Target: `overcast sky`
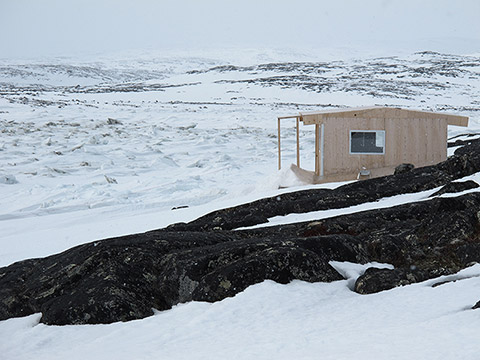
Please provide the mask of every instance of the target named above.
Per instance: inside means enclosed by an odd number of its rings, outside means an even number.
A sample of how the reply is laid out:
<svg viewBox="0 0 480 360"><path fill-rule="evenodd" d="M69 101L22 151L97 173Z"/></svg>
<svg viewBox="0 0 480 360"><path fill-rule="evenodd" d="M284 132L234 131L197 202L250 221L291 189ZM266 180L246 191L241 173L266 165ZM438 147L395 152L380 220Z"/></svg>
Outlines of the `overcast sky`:
<svg viewBox="0 0 480 360"><path fill-rule="evenodd" d="M66 55L141 49L163 50L168 49L242 47L300 48L349 47L357 48L362 46L421 47L428 42L434 50L447 50L450 45L458 46L463 52L480 53L480 0L474 0L239 0L235 1L223 0L130 0L0 0L0 58L25 56Z"/></svg>

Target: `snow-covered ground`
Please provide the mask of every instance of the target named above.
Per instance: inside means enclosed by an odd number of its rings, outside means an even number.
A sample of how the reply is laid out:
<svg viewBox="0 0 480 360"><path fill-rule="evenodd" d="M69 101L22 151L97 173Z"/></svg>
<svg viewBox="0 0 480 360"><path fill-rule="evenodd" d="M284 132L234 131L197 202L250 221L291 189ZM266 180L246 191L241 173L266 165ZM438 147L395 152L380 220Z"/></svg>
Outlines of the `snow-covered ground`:
<svg viewBox="0 0 480 360"><path fill-rule="evenodd" d="M152 54L144 54L125 58L104 56L96 60L51 59L31 61L0 60L0 235L4 244L8 244L0 254L0 266L27 257L41 256L68 248L80 242L162 227L172 222L190 220L206 211L274 193L280 185L295 185L295 180L287 169L277 173L276 117L304 110L367 105L390 105L437 111L446 111L471 116L470 129L450 127L450 136L477 130L480 107L480 56L447 55L428 52L381 58L325 55L251 50L240 53L231 52L197 56L176 54L169 57ZM285 167L295 159L294 121L285 120L282 131L282 154ZM301 162L303 167L313 169L313 133L308 126L301 129ZM189 205L189 210L170 210ZM46 245L44 239L52 244L52 249Z"/></svg>
<svg viewBox="0 0 480 360"><path fill-rule="evenodd" d="M478 359L478 335L480 312L469 308L477 301L480 284L480 265L476 264L453 277L440 278L371 295L358 295L348 288L349 279L330 283L306 283L298 281L283 285L268 281L250 287L236 296L213 304L196 302L176 306L172 309L142 320L106 325L49 326L39 324L40 314L0 322L1 337L0 348L3 359L226 359L433 359ZM362 271L362 267L338 263L334 265L353 279ZM435 287L431 285L447 280L452 281Z"/></svg>
<svg viewBox="0 0 480 360"><path fill-rule="evenodd" d="M213 210L284 192L307 188L296 182L287 168L277 172L276 117L301 111L349 106L386 105L470 115L470 128L450 127L449 136L480 131L480 55L449 55L427 52L382 58L248 51L240 53L145 55L130 57L100 57L94 61L63 58L28 61L0 60L0 267L30 257L46 256L89 241L159 228L178 221L188 221ZM466 310L479 300L480 270L477 265L464 272L467 279L432 288L434 280L363 297L348 290L349 279L324 285L295 282L284 286L265 281L232 298L214 304L196 303L183 304L147 319L112 325L54 327L38 324L39 315L0 322L0 352L2 359L107 358L177 359L186 358L404 358L413 354L417 358L474 359L480 350L475 335L480 329L479 312ZM425 199L429 193L400 196L329 213L301 215L319 217ZM283 164L295 161L294 123L285 121L282 131ZM301 157L303 167L313 168L313 132L307 127L301 129ZM305 219L297 216L293 219L271 219L272 224ZM353 264L347 264L349 277L358 269ZM288 189L277 190L280 185L294 185Z"/></svg>

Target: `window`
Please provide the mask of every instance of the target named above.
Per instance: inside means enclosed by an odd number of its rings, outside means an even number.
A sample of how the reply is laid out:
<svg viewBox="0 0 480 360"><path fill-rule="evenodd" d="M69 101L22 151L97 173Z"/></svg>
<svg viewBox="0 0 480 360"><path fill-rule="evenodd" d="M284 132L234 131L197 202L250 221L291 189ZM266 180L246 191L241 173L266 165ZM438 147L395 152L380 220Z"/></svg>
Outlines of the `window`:
<svg viewBox="0 0 480 360"><path fill-rule="evenodd" d="M385 130L350 130L350 154L385 154Z"/></svg>

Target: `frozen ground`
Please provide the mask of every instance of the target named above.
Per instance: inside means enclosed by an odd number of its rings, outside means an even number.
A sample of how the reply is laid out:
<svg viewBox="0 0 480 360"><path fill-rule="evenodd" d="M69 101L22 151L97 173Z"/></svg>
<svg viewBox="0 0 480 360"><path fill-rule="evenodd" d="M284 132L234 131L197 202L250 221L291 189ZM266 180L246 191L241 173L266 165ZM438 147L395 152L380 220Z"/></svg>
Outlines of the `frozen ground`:
<svg viewBox="0 0 480 360"><path fill-rule="evenodd" d="M122 59L103 57L94 62L62 58L31 61L0 60L0 267L28 257L46 256L83 242L162 227L174 222L191 220L208 211L285 191L302 188L286 170L277 173L276 116L294 114L299 111L348 106L389 105L462 114L471 117L469 129L450 127L449 135L480 131L480 55L449 55L427 52L391 57L325 57L291 53L251 52L202 55L154 56L150 54ZM476 341L480 312L465 310L477 302L480 271L477 266L465 271L472 278L432 288L429 282L362 297L348 290L348 280L327 284L308 284L297 282L284 286L265 281L232 298L215 304L188 303L145 320L113 325L50 327L38 324L38 315L0 322L0 353L7 359L52 359L56 357L125 358L202 358L404 358L410 353L419 358L475 359L480 349ZM282 134L283 164L294 162L294 123L285 122ZM313 168L313 134L307 126L301 132L302 166ZM426 194L415 195L364 205L361 209L423 199ZM278 190L279 185L297 185L287 190ZM289 219L271 219L282 223Z"/></svg>

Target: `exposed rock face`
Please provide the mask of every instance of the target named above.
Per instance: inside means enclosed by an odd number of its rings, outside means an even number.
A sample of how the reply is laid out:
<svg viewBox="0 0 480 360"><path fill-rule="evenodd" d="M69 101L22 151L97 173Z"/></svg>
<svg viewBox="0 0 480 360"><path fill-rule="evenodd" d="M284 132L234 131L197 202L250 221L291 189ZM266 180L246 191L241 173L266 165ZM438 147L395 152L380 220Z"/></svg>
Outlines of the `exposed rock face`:
<svg viewBox="0 0 480 360"><path fill-rule="evenodd" d="M405 163L404 163L397 166L394 171L394 175L396 175L404 173L409 171L413 169L414 169L415 166L413 164Z"/></svg>
<svg viewBox="0 0 480 360"><path fill-rule="evenodd" d="M478 135L480 134L471 133L473 134L461 134L449 139L448 143L448 147L453 147L469 145L476 141L478 141ZM457 138L459 138L459 137L465 138L467 138L462 140Z"/></svg>
<svg viewBox="0 0 480 360"><path fill-rule="evenodd" d="M385 209L362 212L317 221L240 231L227 230L263 222L270 216L332 208L339 208L398 194L432 189L449 183L453 180L480 171L480 149L476 143L456 151L458 155L436 166L416 169L398 175L349 184L334 190L312 190L288 194L214 212L187 224L176 224L164 229L85 244L46 258L26 260L0 269L0 319L42 312L42 322L49 324L107 323L141 318L152 314L152 308L165 310L180 302L195 300L217 301L236 294L250 285L269 279L282 283L297 279L311 282L339 280L341 276L327 263L332 260L358 262L378 261L394 264L395 270L368 269L354 286L358 293L371 293L457 271L471 263L480 261L480 191L457 197L439 198Z"/></svg>
<svg viewBox="0 0 480 360"><path fill-rule="evenodd" d="M356 261L355 250L336 236L331 236L320 242L307 238L298 240L289 236L280 238L231 233L205 233L155 231L147 233L97 242L76 247L60 254L41 259L28 260L0 269L0 318L4 319L12 316L21 316L41 311L43 323L54 324L106 323L140 318L153 314L152 309L166 310L175 304L192 300L215 301L234 295L252 284L268 279L283 283L296 279L308 281L330 281L342 278L327 262L332 259L346 259Z"/></svg>
<svg viewBox="0 0 480 360"><path fill-rule="evenodd" d="M355 290L357 293L364 294L374 293L400 286L422 281L434 276L427 271L419 270L414 266L409 269L404 268L392 269L383 269L371 268L367 269L363 275L358 278L355 284ZM438 276L442 275L441 271L439 271Z"/></svg>
<svg viewBox="0 0 480 360"><path fill-rule="evenodd" d="M442 187L440 190L432 194L430 197L433 197L441 195L447 193L456 193L480 187L477 183L471 180L466 180L468 181L458 182L451 182Z"/></svg>

